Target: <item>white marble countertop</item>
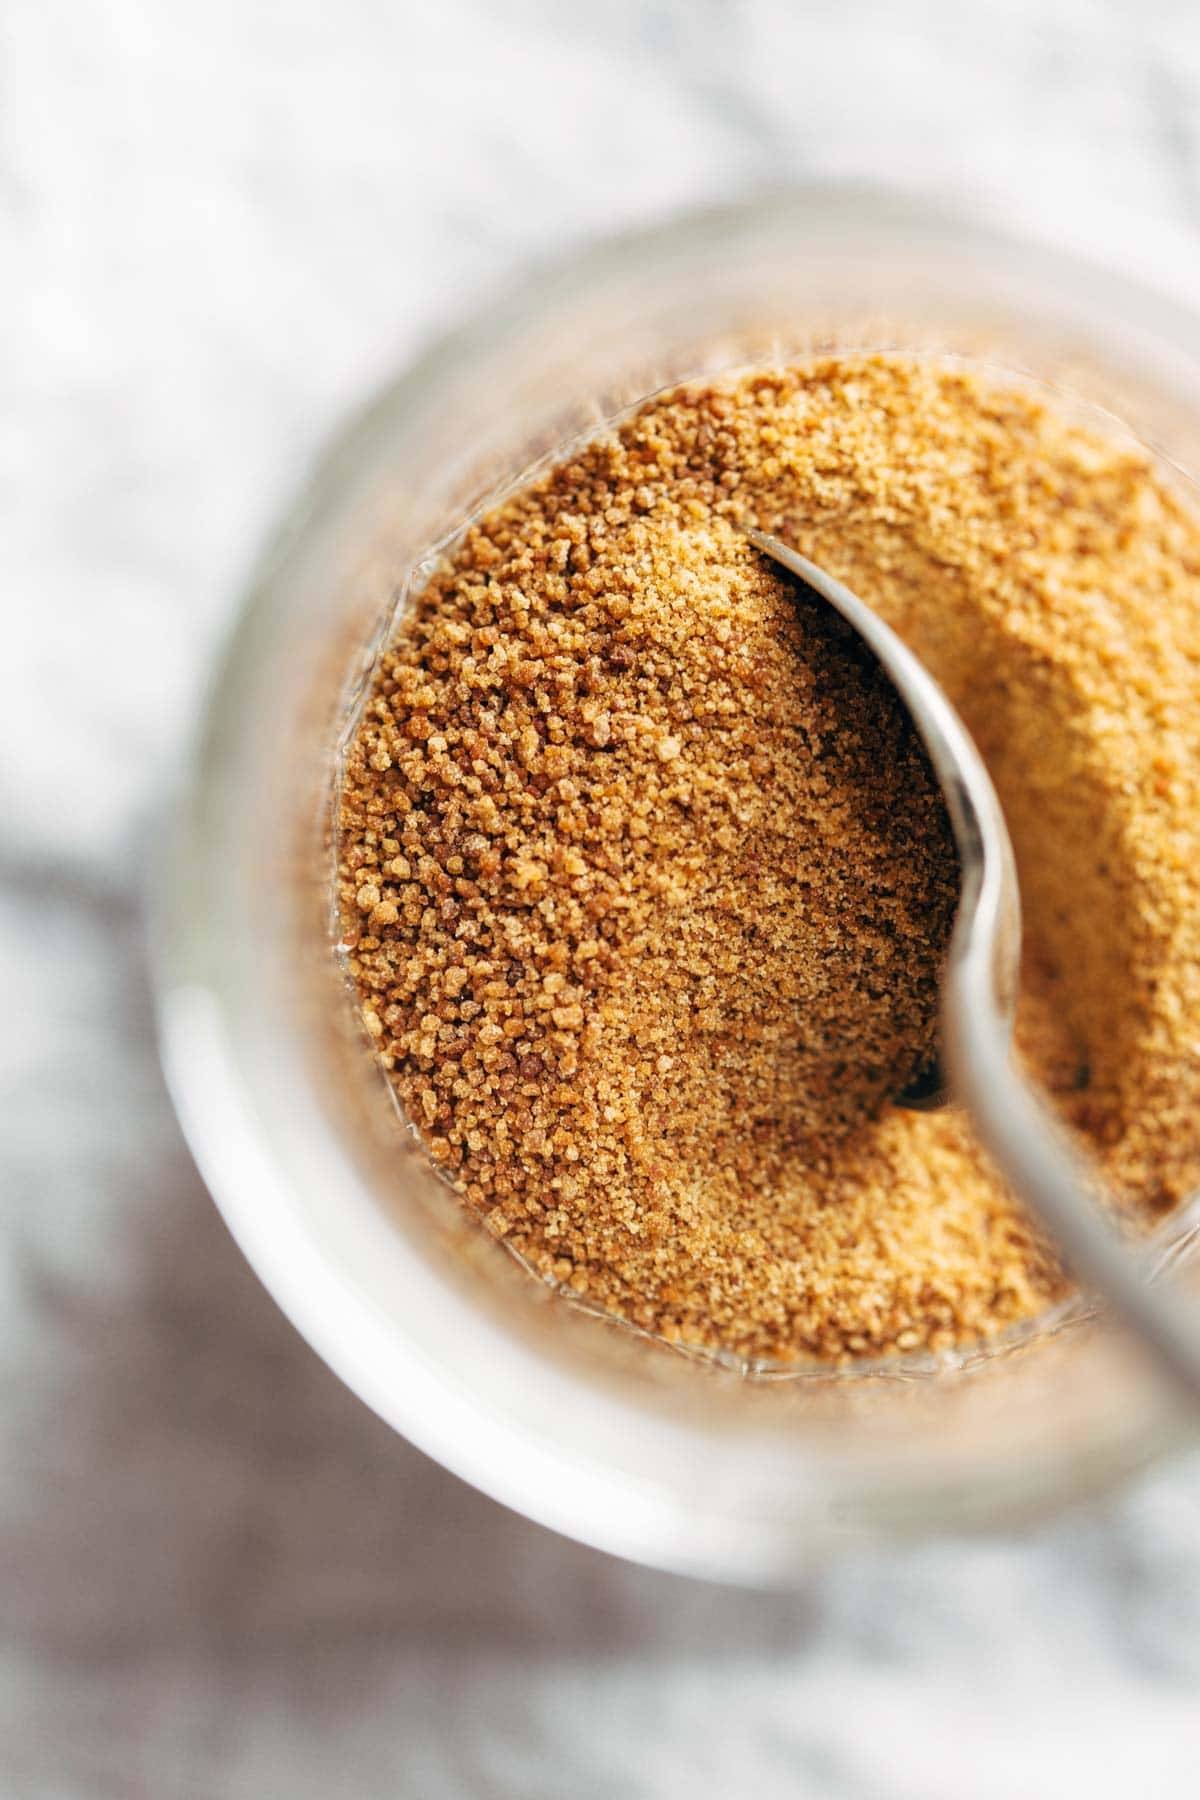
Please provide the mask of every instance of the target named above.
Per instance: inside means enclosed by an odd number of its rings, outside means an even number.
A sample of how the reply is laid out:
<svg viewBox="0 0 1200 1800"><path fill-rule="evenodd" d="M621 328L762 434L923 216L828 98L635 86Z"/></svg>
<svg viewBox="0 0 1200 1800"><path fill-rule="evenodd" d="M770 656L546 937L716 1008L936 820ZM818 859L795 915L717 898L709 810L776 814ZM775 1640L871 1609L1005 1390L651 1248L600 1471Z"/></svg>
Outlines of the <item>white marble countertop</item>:
<svg viewBox="0 0 1200 1800"><path fill-rule="evenodd" d="M227 1239L182 1146L156 1069L137 898L163 781L255 541L333 420L385 370L527 258L611 225L791 174L859 173L1006 190L1070 219L1098 193L1182 232L1200 282L1200 16L1191 0L826 0L605 0L342 1L9 0L1 20L0 198L7 356L0 360L0 563L6 620L0 782L0 1794L22 1800L144 1795L166 1800L356 1800L369 1796L729 1796L975 1800L1190 1792L1200 1758L1200 1464L1185 1465L1019 1541L929 1546L833 1567L789 1598L746 1595L645 1573L568 1544L478 1497L393 1436L336 1382L280 1317Z"/></svg>

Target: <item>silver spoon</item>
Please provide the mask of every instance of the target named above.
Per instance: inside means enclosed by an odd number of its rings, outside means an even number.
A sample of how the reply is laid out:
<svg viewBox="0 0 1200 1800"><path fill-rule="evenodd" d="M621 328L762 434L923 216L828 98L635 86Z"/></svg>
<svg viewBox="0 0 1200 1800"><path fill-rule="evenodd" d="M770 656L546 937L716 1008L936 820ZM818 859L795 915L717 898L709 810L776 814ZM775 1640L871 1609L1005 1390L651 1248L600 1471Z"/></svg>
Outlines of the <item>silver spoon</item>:
<svg viewBox="0 0 1200 1800"><path fill-rule="evenodd" d="M901 695L926 749L946 802L960 862L960 894L942 985L942 1055L948 1087L939 1067L928 1070L899 1097L900 1104L924 1108L944 1104L952 1094L965 1105L979 1138L1011 1187L1051 1231L1079 1280L1111 1303L1193 1404L1200 1402L1200 1332L1175 1295L1149 1283L1146 1259L1123 1241L1106 1208L1103 1177L1066 1135L1020 1072L1010 1053L1021 944L1020 900L1014 857L1005 820L988 771L960 716L923 664L865 602L777 538L750 530L749 542L835 608L868 647Z"/></svg>

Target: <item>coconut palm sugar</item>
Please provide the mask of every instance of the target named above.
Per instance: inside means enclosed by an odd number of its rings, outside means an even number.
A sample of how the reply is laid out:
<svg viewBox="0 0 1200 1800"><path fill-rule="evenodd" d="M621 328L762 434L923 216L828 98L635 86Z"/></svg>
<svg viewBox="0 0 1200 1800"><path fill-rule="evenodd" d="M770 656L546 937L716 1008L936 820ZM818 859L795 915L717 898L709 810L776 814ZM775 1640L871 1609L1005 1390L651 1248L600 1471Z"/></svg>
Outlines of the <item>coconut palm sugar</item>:
<svg viewBox="0 0 1200 1800"><path fill-rule="evenodd" d="M1198 1182L1200 1088L1200 521L1142 449L999 377L921 359L855 356L766 371L661 394L478 519L400 619L377 673L344 769L338 869L348 965L381 1063L428 1150L484 1222L545 1278L666 1339L756 1358L846 1358L975 1342L1037 1312L1066 1292L1059 1262L991 1170L960 1111L914 1115L891 1103L935 1042L937 980L958 878L946 817L906 716L856 639L747 545L745 526L774 531L864 596L931 667L961 711L990 765L1014 838L1027 922L1017 1040L1031 1070L1128 1200L1152 1221Z"/></svg>

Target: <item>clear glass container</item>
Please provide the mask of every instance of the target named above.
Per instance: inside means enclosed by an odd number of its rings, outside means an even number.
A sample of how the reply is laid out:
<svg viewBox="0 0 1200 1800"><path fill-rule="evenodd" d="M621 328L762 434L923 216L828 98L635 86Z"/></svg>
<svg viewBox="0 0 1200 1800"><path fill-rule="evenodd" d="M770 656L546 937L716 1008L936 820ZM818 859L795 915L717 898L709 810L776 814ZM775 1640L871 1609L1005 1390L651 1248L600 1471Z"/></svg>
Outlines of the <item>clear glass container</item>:
<svg viewBox="0 0 1200 1800"><path fill-rule="evenodd" d="M212 689L177 816L158 918L160 1019L167 1072L191 1146L236 1238L285 1311L344 1380L398 1430L466 1479L529 1516L614 1552L705 1575L786 1583L835 1546L920 1532L994 1527L1097 1490L1186 1439L1189 1424L1133 1342L1103 1317L1073 1307L984 1351L841 1371L753 1372L673 1351L581 1311L533 1280L472 1221L427 1166L369 1055L333 949L331 801L340 744L394 609L431 554L485 498L655 388L682 377L839 346L972 354L1040 378L1116 415L1182 469L1200 469L1200 314L1134 277L927 204L872 191L818 188L695 216L604 244L529 281L395 380L329 450L258 570ZM1165 1227L1161 1251L1192 1284L1189 1217Z"/></svg>

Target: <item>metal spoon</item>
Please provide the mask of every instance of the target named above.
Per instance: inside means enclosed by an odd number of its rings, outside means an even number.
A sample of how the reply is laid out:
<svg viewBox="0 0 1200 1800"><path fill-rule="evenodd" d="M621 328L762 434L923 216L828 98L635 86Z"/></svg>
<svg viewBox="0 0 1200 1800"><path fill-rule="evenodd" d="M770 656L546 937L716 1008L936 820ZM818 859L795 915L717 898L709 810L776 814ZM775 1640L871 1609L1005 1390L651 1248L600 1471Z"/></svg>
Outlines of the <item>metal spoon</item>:
<svg viewBox="0 0 1200 1800"><path fill-rule="evenodd" d="M835 608L873 653L906 705L943 791L959 856L961 889L942 985L942 1057L949 1086L936 1066L898 1097L900 1104L923 1108L944 1104L952 1095L965 1105L977 1134L1008 1183L1054 1235L1079 1280L1108 1300L1153 1353L1164 1372L1194 1405L1200 1401L1200 1337L1193 1319L1162 1284L1150 1287L1145 1257L1127 1244L1114 1226L1102 1176L1068 1137L1024 1078L1010 1053L1018 981L1021 935L1020 898L1012 846L998 798L980 754L956 710L922 663L863 600L778 539L751 530L749 542Z"/></svg>

